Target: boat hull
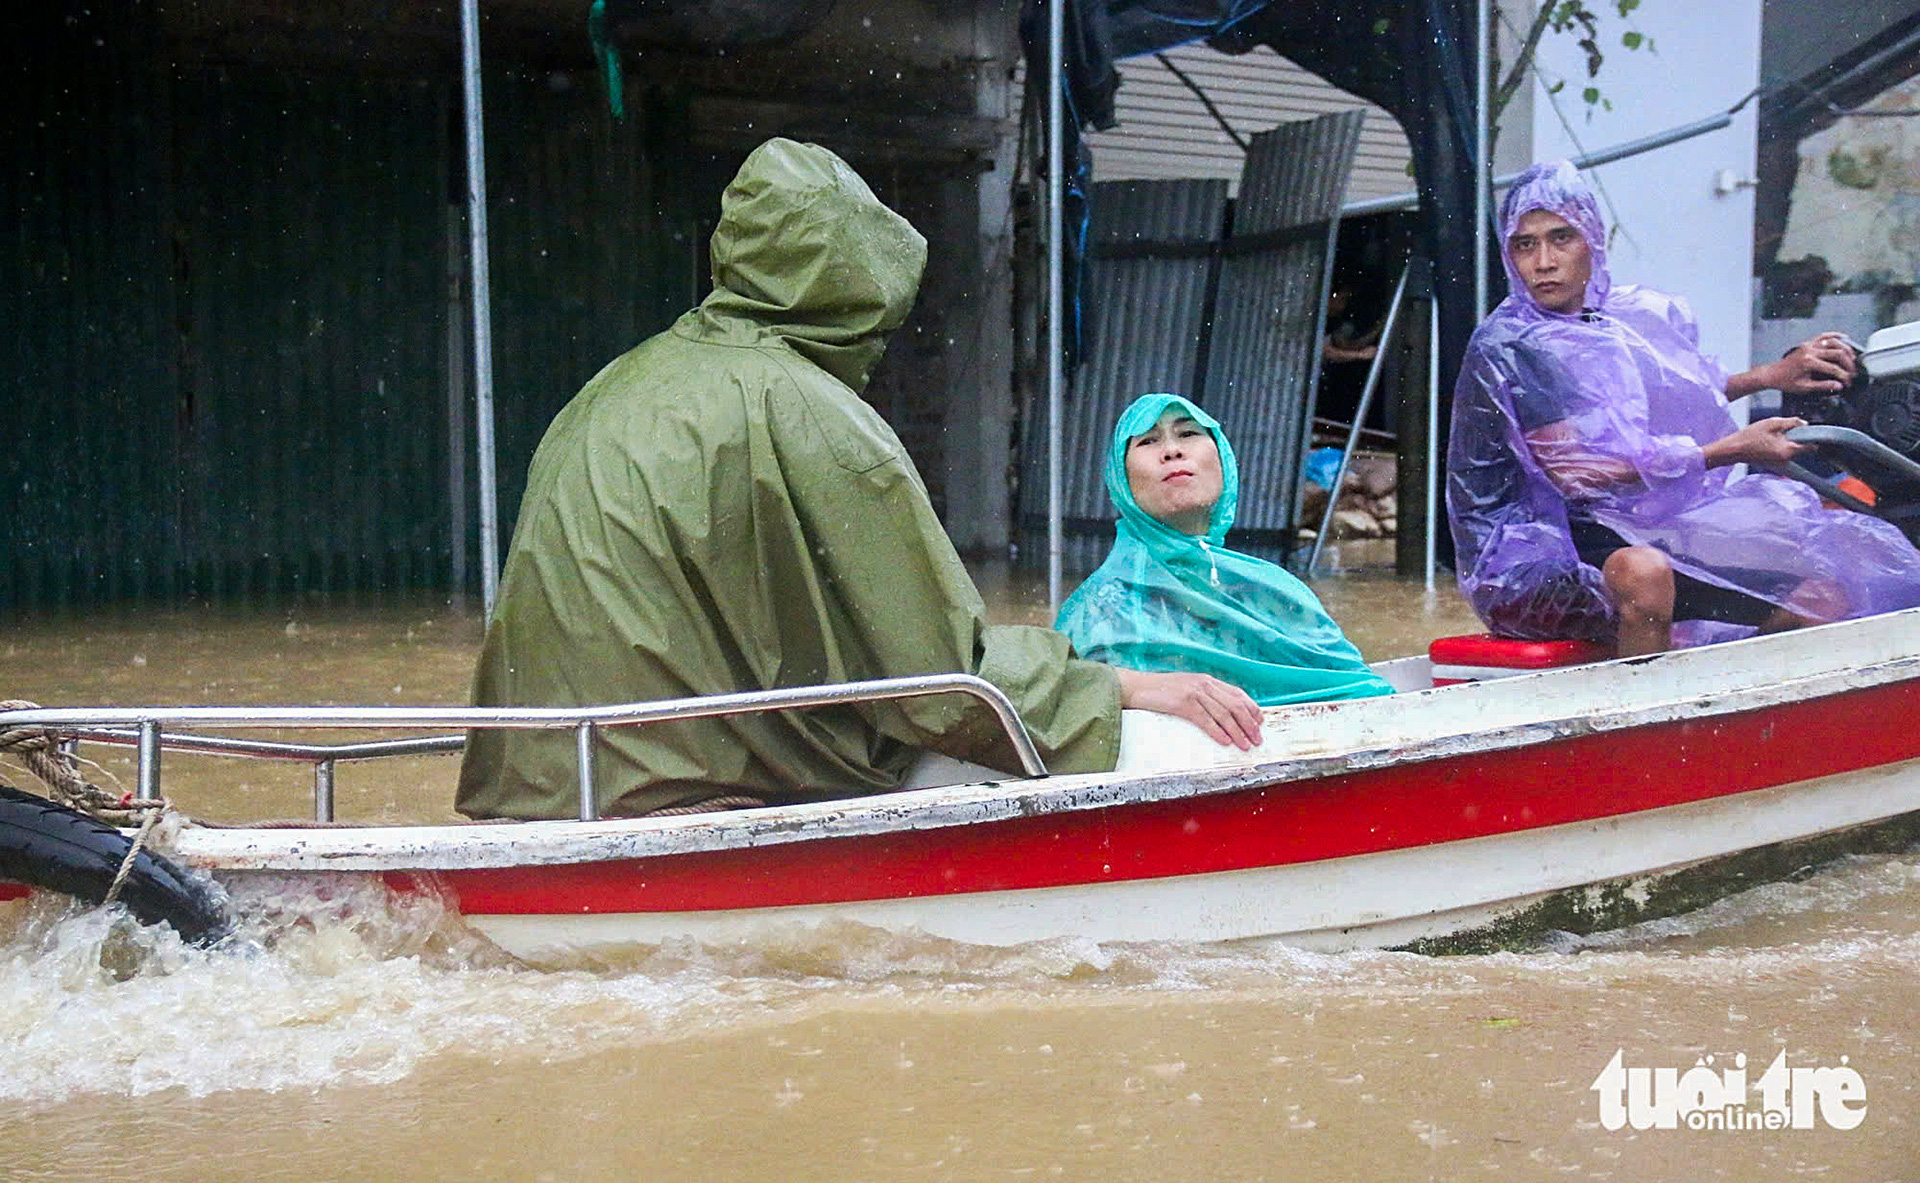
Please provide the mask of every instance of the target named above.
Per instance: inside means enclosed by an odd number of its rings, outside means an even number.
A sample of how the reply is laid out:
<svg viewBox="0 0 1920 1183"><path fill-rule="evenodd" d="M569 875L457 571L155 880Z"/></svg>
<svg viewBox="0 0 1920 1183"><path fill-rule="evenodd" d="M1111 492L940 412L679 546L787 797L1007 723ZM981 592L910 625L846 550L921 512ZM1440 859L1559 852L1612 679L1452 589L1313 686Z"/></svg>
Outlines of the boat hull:
<svg viewBox="0 0 1920 1183"><path fill-rule="evenodd" d="M395 889L443 891L476 929L528 960L556 961L681 938L732 942L777 927L847 920L974 943L1009 944L1066 936L1102 941L1280 939L1318 948L1420 945L1532 916L1552 925L1579 891L1616 918L1656 881L1731 855L1848 832L1920 813L1920 609L1732 644L1380 698L1270 710L1263 747L1244 757L1163 716L1147 716L1123 735L1121 772L933 787L864 798L665 819L312 829L184 829L170 854L228 880L255 874L378 874Z"/></svg>
<svg viewBox="0 0 1920 1183"><path fill-rule="evenodd" d="M1550 931L1587 934L1691 910L1737 891L1792 875L1841 855L1904 850L1920 841L1920 811L1810 836L1796 830L1781 840L1646 870L1639 866L1678 825L1718 821L1713 812L1684 807L1656 818L1645 846L1639 824L1584 823L1537 836L1539 841L1479 840L1433 852L1393 852L1316 864L1143 881L1095 889L1047 888L952 897L678 913L468 914L468 923L503 949L532 964L563 966L619 959L634 949L684 940L718 946L847 922L977 944L1007 946L1064 934L1100 942L1269 940L1320 953L1397 947L1440 955L1528 946ZM1432 884L1485 868L1535 867L1550 859L1552 872L1534 876L1495 873L1480 879L1479 899L1435 910ZM1781 831L1792 831L1798 809L1754 802ZM1352 889L1374 880L1394 886L1367 899ZM1594 848L1608 846L1627 857L1595 858ZM1754 807L1725 820L1737 824L1754 821ZM1533 891L1540 881L1572 883Z"/></svg>
<svg viewBox="0 0 1920 1183"><path fill-rule="evenodd" d="M1680 724L1143 805L917 831L840 843L792 844L665 859L449 872L439 877L471 924L510 951L533 960L559 960L616 946L684 938L732 942L772 927L840 919L974 943L1005 945L1069 934L1100 941L1279 939L1318 950L1402 946L1503 926L1557 893L1578 889L1609 918L1645 913L1605 902L1604 885L1679 872L1725 856L1920 814L1920 746L1908 730L1886 745L1769 744L1765 736L1795 728L1817 704L1802 703L1700 725ZM1848 713L1901 715L1920 707L1920 691L1903 688L1846 702ZM1575 918L1582 909L1565 900L1559 914Z"/></svg>

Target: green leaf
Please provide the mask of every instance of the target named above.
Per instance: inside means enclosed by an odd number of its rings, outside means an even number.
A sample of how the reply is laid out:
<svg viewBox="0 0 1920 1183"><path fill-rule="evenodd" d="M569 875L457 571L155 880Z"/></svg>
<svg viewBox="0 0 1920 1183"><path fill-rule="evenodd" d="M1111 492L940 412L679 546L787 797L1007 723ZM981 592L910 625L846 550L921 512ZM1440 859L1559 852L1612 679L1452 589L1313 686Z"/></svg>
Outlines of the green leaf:
<svg viewBox="0 0 1920 1183"><path fill-rule="evenodd" d="M1617 9L1620 16L1625 17L1640 6L1640 0L1617 0Z"/></svg>
<svg viewBox="0 0 1920 1183"><path fill-rule="evenodd" d="M1635 31L1629 31L1622 34L1621 42L1624 47L1630 50L1639 48L1644 39L1643 34Z"/></svg>
<svg viewBox="0 0 1920 1183"><path fill-rule="evenodd" d="M1548 95L1556 95L1564 88L1566 84L1564 79L1555 82L1547 88Z"/></svg>
<svg viewBox="0 0 1920 1183"><path fill-rule="evenodd" d="M1391 29L1391 22L1386 18L1382 18L1375 21L1373 25L1373 32L1377 35L1384 35Z"/></svg>
<svg viewBox="0 0 1920 1183"><path fill-rule="evenodd" d="M1488 1016L1481 1020L1484 1025L1491 1028L1510 1028L1522 1026L1522 1022L1519 1018L1502 1016Z"/></svg>
<svg viewBox="0 0 1920 1183"><path fill-rule="evenodd" d="M1598 103L1601 97L1600 92L1596 87L1589 86L1583 89L1582 97L1585 102L1590 105Z"/></svg>

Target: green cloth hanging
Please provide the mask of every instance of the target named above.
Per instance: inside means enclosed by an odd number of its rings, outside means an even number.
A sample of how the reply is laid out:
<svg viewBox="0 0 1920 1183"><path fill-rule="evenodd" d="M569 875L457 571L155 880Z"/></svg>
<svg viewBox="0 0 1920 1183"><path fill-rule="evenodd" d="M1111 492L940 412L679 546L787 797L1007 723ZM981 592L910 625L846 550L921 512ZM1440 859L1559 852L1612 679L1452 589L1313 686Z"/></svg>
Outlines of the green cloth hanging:
<svg viewBox="0 0 1920 1183"><path fill-rule="evenodd" d="M616 121L624 121L623 77L617 51L608 37L606 26L606 0L593 0L589 11L588 26L592 51L607 84L610 110Z"/></svg>

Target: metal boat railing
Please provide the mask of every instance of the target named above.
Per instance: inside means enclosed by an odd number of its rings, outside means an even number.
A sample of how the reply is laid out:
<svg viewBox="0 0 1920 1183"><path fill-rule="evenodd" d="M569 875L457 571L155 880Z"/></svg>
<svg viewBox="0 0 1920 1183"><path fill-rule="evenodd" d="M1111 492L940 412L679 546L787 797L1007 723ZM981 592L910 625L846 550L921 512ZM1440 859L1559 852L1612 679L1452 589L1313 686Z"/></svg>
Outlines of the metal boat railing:
<svg viewBox="0 0 1920 1183"><path fill-rule="evenodd" d="M994 712L1027 777L1045 776L1047 771L1013 704L998 687L972 674L936 674L670 700L577 708L461 707L180 706L176 707L44 708L0 712L0 732L20 728L43 728L72 740L136 747L139 797L155 800L160 794L160 759L163 750L306 762L314 765L314 819L333 822L335 769L339 762L456 752L464 747L464 735L322 744L166 732L164 726L406 729L439 727L533 729L573 728L580 821L598 819L593 787L594 735L604 727L899 699L960 692L982 701Z"/></svg>

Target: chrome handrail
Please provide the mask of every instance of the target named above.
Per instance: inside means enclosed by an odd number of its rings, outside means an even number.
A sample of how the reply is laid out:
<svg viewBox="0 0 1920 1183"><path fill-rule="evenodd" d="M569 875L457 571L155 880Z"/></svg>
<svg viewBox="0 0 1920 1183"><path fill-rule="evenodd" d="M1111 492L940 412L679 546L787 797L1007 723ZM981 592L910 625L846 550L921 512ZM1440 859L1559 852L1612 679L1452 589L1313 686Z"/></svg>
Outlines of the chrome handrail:
<svg viewBox="0 0 1920 1183"><path fill-rule="evenodd" d="M311 762L315 764L315 819L333 821L332 776L337 761L452 752L464 747L464 736L419 737L415 739L318 744L163 733L162 724L209 727L362 728L574 728L581 820L595 820L598 808L592 792L592 735L600 727L907 698L961 692L987 703L1005 732L1027 777L1047 776L1046 768L1014 705L996 685L974 675L951 673L591 707L416 707L222 706L39 708L0 712L0 730L44 728L93 742L136 746L139 750L138 795L150 799L159 796L159 757L162 749Z"/></svg>

